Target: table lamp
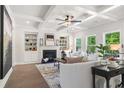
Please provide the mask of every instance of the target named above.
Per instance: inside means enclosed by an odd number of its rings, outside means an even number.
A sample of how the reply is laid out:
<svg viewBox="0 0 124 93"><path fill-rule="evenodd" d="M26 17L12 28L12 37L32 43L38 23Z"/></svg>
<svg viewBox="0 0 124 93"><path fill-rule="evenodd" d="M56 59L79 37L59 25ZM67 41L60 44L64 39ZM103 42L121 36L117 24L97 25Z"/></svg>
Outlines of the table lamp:
<svg viewBox="0 0 124 93"><path fill-rule="evenodd" d="M120 49L120 45L118 44L111 44L110 46L110 50L112 50L112 54L114 54L114 51L116 51Z"/></svg>

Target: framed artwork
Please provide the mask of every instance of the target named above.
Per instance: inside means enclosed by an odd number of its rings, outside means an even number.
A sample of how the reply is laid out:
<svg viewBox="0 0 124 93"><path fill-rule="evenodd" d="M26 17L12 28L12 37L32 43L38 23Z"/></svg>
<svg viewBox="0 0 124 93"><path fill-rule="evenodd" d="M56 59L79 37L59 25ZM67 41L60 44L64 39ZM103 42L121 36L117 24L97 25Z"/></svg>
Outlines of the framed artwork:
<svg viewBox="0 0 124 93"><path fill-rule="evenodd" d="M0 58L1 56L0 63L0 78L3 79L7 72L8 72L12 65L12 21L8 12L5 7L6 6L1 5L3 6L0 6L0 38L1 36L0 41Z"/></svg>
<svg viewBox="0 0 124 93"><path fill-rule="evenodd" d="M54 34L50 33L47 34L46 32L45 37L45 45L48 46L54 46L55 44L54 38Z"/></svg>

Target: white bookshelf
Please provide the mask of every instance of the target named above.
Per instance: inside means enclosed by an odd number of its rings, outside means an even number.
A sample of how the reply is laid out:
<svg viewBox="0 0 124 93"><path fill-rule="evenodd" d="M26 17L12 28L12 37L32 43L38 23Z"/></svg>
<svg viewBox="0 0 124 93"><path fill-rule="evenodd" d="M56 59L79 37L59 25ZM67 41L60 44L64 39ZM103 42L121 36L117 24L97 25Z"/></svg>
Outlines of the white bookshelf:
<svg viewBox="0 0 124 93"><path fill-rule="evenodd" d="M60 50L64 50L63 49L65 50L68 49L68 37L60 37L59 43L60 49Z"/></svg>
<svg viewBox="0 0 124 93"><path fill-rule="evenodd" d="M37 33L25 33L25 51L37 51Z"/></svg>

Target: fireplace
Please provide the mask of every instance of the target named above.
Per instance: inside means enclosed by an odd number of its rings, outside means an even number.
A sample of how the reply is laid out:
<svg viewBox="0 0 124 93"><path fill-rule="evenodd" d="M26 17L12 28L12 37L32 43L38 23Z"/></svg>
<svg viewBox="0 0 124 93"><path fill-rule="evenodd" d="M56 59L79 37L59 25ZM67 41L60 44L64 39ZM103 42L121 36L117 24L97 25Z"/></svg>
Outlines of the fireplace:
<svg viewBox="0 0 124 93"><path fill-rule="evenodd" d="M44 63L53 62L56 57L57 51L55 50L43 50L43 58L42 63ZM46 59L48 60L45 60Z"/></svg>

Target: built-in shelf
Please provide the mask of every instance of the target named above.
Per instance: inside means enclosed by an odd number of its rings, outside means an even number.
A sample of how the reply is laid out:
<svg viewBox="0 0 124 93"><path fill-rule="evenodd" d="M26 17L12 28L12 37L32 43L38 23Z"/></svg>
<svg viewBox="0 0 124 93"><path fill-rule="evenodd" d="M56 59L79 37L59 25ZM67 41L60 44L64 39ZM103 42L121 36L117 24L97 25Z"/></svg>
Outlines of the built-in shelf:
<svg viewBox="0 0 124 93"><path fill-rule="evenodd" d="M61 50L66 50L68 47L68 37L60 37L59 43L60 49Z"/></svg>
<svg viewBox="0 0 124 93"><path fill-rule="evenodd" d="M25 33L25 51L37 51L37 33Z"/></svg>

